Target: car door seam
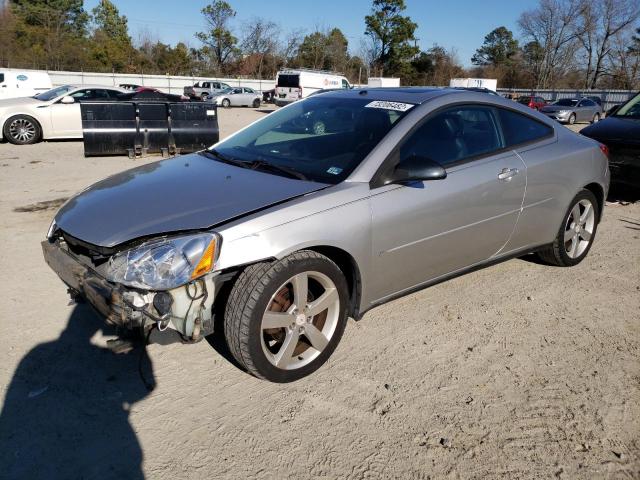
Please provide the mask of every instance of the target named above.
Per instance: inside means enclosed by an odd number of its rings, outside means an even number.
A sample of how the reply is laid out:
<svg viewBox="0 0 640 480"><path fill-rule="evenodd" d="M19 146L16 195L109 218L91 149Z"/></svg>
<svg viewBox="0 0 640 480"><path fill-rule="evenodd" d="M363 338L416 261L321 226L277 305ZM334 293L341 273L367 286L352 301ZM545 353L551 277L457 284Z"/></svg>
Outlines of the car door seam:
<svg viewBox="0 0 640 480"><path fill-rule="evenodd" d="M525 177L525 182L523 195L521 204L518 216L516 220L512 229L511 233L505 242L490 258L493 258L499 255L508 244L513 237L515 233L519 223L524 207L526 197L528 177L527 166L523 159L516 150L512 150L513 154L520 160L523 166L523 170Z"/></svg>

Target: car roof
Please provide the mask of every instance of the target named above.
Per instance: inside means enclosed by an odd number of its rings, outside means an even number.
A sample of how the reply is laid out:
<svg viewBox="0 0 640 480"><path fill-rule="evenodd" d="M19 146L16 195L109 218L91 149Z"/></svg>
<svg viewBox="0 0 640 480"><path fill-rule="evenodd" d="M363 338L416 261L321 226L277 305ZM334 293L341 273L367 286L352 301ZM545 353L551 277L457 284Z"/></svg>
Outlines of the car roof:
<svg viewBox="0 0 640 480"><path fill-rule="evenodd" d="M421 104L431 99L445 95L454 94L460 95L474 93L481 96L486 96L486 93L474 92L467 90L459 90L451 88L421 87L379 87L377 88L369 88L353 89L349 90L343 89L323 93L324 98L330 97L351 98L367 98L373 100L377 100L395 102L406 102L416 104Z"/></svg>
<svg viewBox="0 0 640 480"><path fill-rule="evenodd" d="M122 88L115 86L108 85L86 84L66 84L72 88L78 89L82 88L103 89L123 90Z"/></svg>

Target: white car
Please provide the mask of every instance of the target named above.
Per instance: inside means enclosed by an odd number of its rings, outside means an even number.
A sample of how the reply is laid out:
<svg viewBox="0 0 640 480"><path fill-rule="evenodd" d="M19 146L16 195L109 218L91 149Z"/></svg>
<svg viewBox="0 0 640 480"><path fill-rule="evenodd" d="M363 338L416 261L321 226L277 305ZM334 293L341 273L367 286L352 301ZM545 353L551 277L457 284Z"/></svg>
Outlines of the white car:
<svg viewBox="0 0 640 480"><path fill-rule="evenodd" d="M226 108L233 106L244 106L256 108L260 107L262 95L251 88L243 87L236 87L234 88L229 88L223 91L211 99L215 104Z"/></svg>
<svg viewBox="0 0 640 480"><path fill-rule="evenodd" d="M42 140L83 138L80 106L79 102L86 101L115 100L118 95L127 92L121 88L93 85L63 85L31 97L0 100L0 140L5 139L14 144L21 145L37 143Z"/></svg>

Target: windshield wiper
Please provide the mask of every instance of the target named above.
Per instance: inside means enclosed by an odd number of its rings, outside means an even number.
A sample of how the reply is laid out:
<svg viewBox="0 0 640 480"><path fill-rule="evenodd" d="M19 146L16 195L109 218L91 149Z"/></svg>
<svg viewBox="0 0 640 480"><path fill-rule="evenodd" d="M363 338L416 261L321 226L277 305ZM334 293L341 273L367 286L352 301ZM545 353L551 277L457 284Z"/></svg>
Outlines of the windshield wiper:
<svg viewBox="0 0 640 480"><path fill-rule="evenodd" d="M261 169L264 170L270 170L276 172L283 173L288 176L294 178L302 180L308 180L306 176L302 173L288 167L283 166L270 163L263 160L256 160L247 163L249 167L255 170Z"/></svg>
<svg viewBox="0 0 640 480"><path fill-rule="evenodd" d="M201 153L208 156L212 156L225 163L236 166L242 168L251 168L251 164L248 162L242 161L225 155L214 149L205 150Z"/></svg>

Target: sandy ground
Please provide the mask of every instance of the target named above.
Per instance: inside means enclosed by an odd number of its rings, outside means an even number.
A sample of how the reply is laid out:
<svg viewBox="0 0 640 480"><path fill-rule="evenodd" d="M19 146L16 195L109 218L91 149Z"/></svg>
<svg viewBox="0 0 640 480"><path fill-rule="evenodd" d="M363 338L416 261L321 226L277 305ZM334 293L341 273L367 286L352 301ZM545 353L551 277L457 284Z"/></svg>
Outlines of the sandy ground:
<svg viewBox="0 0 640 480"><path fill-rule="evenodd" d="M4 401L0 419L0 478L151 478L155 479L274 478L616 478L640 478L640 204L609 203L592 252L582 264L570 269L546 267L530 259L513 260L436 286L372 310L359 322L350 321L345 336L329 363L310 377L289 385L270 384L247 375L230 362L219 337L193 345L153 346L119 357L104 350L106 338L112 334L86 307L69 305L64 286L44 263L39 247L59 200L105 176L141 163L123 158L82 158L82 142L50 142L22 148L0 143L0 339L0 396ZM263 114L247 108L220 112L223 136Z"/></svg>

